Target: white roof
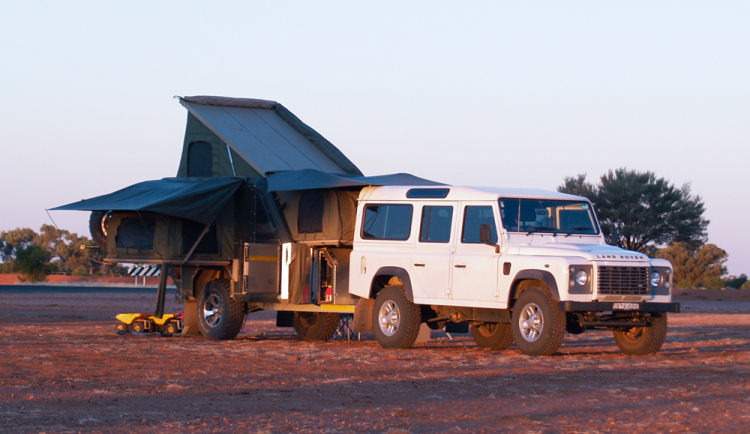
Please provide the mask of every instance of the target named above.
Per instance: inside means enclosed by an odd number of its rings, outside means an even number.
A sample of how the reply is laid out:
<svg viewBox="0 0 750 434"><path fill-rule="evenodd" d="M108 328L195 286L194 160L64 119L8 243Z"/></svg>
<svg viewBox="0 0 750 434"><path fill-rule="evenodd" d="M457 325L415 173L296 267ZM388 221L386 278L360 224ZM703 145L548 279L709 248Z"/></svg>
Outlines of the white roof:
<svg viewBox="0 0 750 434"><path fill-rule="evenodd" d="M417 186L380 186L378 187L367 187L362 190L359 197L360 200L375 201L400 201L429 200L433 201L450 200L496 200L500 197L545 199L570 200L581 200L588 201L586 197L539 189L506 188L460 186L437 186L433 187ZM446 189L450 189L446 198L407 198L407 192L412 189Z"/></svg>

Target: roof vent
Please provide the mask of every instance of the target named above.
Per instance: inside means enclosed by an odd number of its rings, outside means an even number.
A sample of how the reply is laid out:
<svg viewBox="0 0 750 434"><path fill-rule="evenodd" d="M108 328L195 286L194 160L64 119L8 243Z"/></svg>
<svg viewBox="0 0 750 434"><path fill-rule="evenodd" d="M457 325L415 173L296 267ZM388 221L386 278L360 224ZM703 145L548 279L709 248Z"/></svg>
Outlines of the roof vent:
<svg viewBox="0 0 750 434"><path fill-rule="evenodd" d="M449 188L415 188L407 191L406 198L446 198L450 191Z"/></svg>

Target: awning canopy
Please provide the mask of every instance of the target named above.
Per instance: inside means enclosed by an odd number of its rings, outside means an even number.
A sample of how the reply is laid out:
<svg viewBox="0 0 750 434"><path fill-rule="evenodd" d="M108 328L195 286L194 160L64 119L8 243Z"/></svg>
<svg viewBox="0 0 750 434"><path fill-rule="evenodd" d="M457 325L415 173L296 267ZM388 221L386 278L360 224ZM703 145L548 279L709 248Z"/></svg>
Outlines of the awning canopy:
<svg viewBox="0 0 750 434"><path fill-rule="evenodd" d="M284 191L354 187L399 185L411 186L440 185L444 184L420 178L410 174L403 173L375 176L350 176L338 175L310 169L306 170L286 171L267 174L266 178L268 182L268 191Z"/></svg>
<svg viewBox="0 0 750 434"><path fill-rule="evenodd" d="M219 178L166 178L159 180L141 182L112 193L53 208L53 210L114 211L149 211L192 220L204 224L210 224L243 183L245 179L230 177Z"/></svg>

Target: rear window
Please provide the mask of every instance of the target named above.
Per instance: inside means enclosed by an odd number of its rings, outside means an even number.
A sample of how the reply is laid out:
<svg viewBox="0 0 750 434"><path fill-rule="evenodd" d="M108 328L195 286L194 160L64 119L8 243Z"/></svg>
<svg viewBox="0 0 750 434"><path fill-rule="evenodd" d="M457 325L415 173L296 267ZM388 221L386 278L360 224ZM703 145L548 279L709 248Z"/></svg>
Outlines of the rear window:
<svg viewBox="0 0 750 434"><path fill-rule="evenodd" d="M413 206L409 204L393 204L389 205L367 205L364 212L362 232L362 238L367 239L398 240L406 240L410 237L413 211Z"/></svg>

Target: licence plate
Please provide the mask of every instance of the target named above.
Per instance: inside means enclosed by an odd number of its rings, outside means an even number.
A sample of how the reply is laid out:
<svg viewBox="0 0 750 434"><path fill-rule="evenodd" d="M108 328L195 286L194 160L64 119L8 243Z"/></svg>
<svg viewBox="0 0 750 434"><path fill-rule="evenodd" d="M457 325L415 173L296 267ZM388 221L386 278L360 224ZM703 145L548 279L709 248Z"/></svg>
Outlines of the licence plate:
<svg viewBox="0 0 750 434"><path fill-rule="evenodd" d="M613 310L638 310L640 306L639 305L638 303L614 303L613 306Z"/></svg>

